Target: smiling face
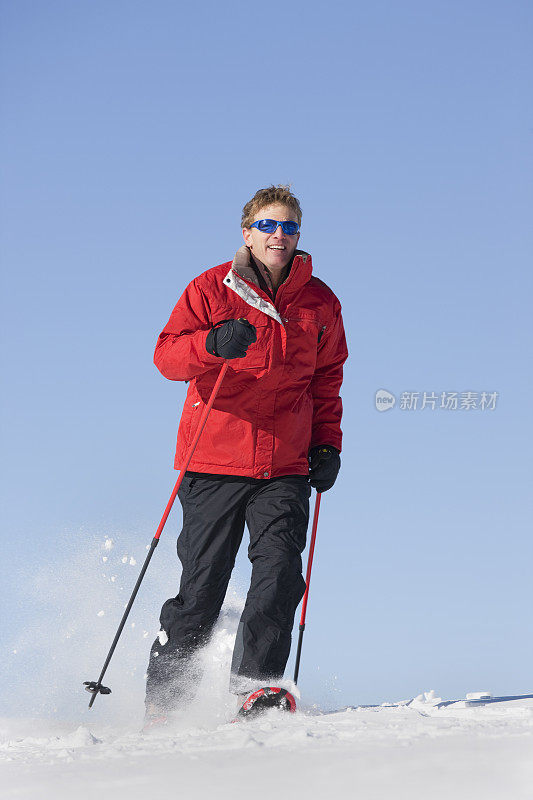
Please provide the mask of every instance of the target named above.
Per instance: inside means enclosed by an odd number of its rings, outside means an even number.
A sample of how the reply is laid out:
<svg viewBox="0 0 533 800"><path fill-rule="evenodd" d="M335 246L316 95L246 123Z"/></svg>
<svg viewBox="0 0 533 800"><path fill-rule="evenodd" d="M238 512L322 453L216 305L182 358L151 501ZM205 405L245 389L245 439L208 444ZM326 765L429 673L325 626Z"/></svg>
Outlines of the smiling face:
<svg viewBox="0 0 533 800"><path fill-rule="evenodd" d="M245 244L251 249L253 255L269 269L275 272L282 270L289 262L293 255L301 234L289 235L284 233L282 227L278 226L275 232L269 234L261 232L256 228L242 228ZM297 217L289 207L279 203L275 203L261 208L254 217L253 222L263 219L271 219L279 221L298 221Z"/></svg>

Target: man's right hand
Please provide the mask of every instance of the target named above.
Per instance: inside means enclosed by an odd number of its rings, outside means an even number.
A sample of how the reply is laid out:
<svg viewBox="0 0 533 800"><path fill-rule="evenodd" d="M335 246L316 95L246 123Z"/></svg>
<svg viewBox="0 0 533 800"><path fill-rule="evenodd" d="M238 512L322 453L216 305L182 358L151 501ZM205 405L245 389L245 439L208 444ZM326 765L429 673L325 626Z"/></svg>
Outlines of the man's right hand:
<svg viewBox="0 0 533 800"><path fill-rule="evenodd" d="M226 359L242 358L246 356L247 348L251 344L257 340L256 328L245 319L240 318L228 320L213 327L207 336L206 343L206 350L211 354Z"/></svg>

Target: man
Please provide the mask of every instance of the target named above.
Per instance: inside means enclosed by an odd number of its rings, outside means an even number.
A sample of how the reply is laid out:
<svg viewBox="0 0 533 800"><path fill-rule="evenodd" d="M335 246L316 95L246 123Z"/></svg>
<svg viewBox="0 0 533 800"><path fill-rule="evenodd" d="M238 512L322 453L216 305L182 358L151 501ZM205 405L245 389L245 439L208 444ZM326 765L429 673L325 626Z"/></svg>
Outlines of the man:
<svg viewBox="0 0 533 800"><path fill-rule="evenodd" d="M342 404L339 394L347 351L339 301L324 283L312 275L311 255L297 249L302 209L288 187L274 186L259 190L243 209L242 230L245 243L231 261L207 270L188 285L157 342L154 362L165 377L190 383L179 427L175 467L180 469L224 360L230 363L178 494L183 510L183 528L178 539L178 555L183 566L179 595L164 602L160 616L161 632L152 646L147 674L147 720L160 721L192 698L199 676L194 667L194 653L207 641L220 612L246 522L250 534L249 557L253 565L251 583L238 629L231 668L230 689L239 695L283 675L289 653L295 611L305 591L300 553L305 549L311 487L322 493L332 487L340 466Z"/></svg>

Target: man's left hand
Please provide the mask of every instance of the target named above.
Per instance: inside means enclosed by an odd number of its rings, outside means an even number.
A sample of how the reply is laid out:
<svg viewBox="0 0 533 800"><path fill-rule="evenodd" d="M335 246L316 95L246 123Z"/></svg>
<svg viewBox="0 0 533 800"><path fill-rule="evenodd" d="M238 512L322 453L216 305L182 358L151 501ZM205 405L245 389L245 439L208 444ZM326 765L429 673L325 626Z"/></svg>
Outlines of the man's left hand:
<svg viewBox="0 0 533 800"><path fill-rule="evenodd" d="M341 464L339 451L334 447L330 445L322 445L311 448L308 455L310 482L311 486L316 489L318 493L323 493L333 486L337 477Z"/></svg>

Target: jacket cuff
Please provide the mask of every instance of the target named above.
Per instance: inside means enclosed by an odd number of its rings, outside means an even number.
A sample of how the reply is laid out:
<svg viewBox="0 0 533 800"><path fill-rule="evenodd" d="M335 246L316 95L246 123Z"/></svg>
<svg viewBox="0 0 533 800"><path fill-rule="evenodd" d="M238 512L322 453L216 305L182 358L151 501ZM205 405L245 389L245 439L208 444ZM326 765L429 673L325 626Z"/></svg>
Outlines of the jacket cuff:
<svg viewBox="0 0 533 800"><path fill-rule="evenodd" d="M340 454L342 450L342 435L339 431L338 435L337 435L331 431L327 431L327 426L318 426L316 433L312 434L309 449L318 446L330 446L335 448ZM325 431L321 428L326 428Z"/></svg>

